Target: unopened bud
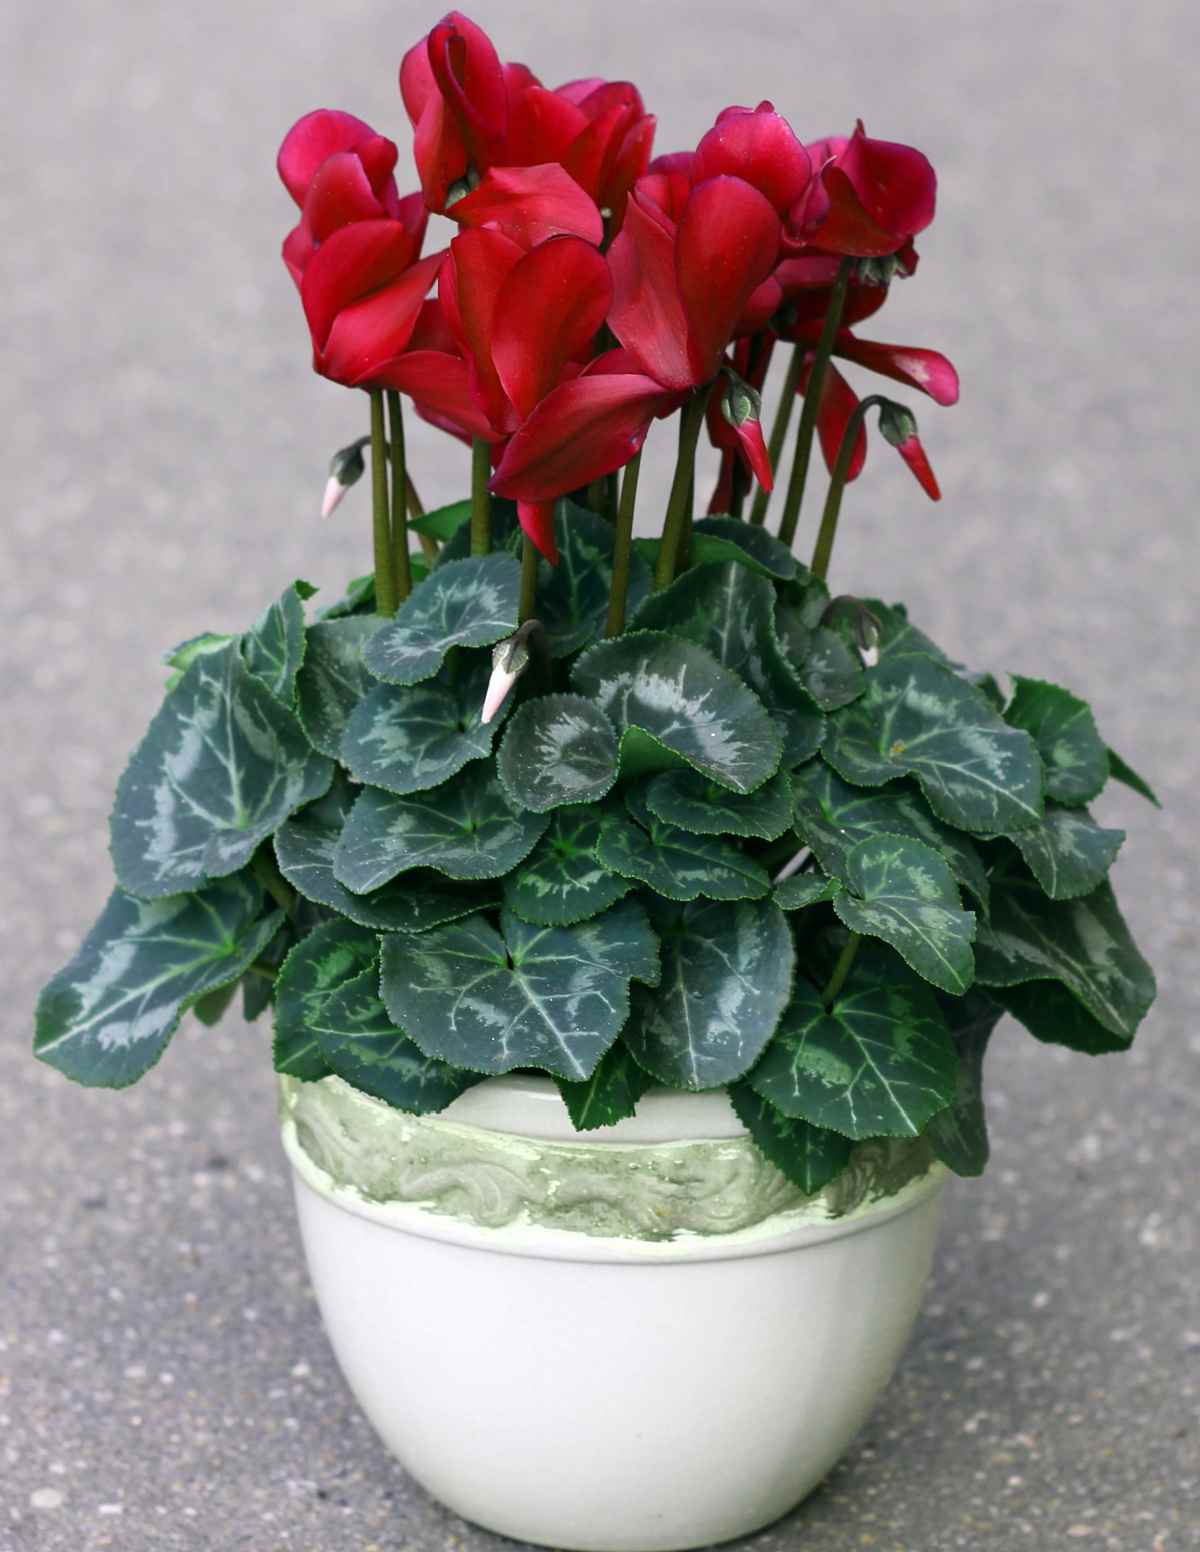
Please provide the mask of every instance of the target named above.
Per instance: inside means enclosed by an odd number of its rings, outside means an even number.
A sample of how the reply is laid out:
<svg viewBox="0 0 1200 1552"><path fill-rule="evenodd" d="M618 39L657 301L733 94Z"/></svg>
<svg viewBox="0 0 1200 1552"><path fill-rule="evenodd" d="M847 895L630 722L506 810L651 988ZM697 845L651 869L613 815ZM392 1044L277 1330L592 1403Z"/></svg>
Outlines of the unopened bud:
<svg viewBox="0 0 1200 1552"><path fill-rule="evenodd" d="M879 428L885 439L896 448L928 496L935 501L940 500L940 488L918 437L916 417L904 406L890 400L884 400L879 410Z"/></svg>
<svg viewBox="0 0 1200 1552"><path fill-rule="evenodd" d="M860 284L886 288L903 268L897 254L878 257L863 258L859 260L855 270L855 278Z"/></svg>
<svg viewBox="0 0 1200 1552"><path fill-rule="evenodd" d="M793 856L778 872L772 881L775 886L782 883L798 872L804 865L811 854L809 847L804 847Z"/></svg>
<svg viewBox="0 0 1200 1552"><path fill-rule="evenodd" d="M513 635L497 644L492 651L492 671L486 690L480 717L481 724L485 725L491 722L522 674L529 667L530 655L528 643L533 628L540 628L539 622L529 621Z"/></svg>
<svg viewBox="0 0 1200 1552"><path fill-rule="evenodd" d="M820 624L832 625L842 622L848 624L853 636L855 646L865 667L872 668L879 662L880 621L862 600L852 595L840 595L830 600L823 613Z"/></svg>
<svg viewBox="0 0 1200 1552"><path fill-rule="evenodd" d="M761 395L737 374L727 367L724 374L720 406L723 417L733 427L740 428L748 421L761 419Z"/></svg>
<svg viewBox="0 0 1200 1552"><path fill-rule="evenodd" d="M464 176L450 185L447 191L443 208L448 211L453 205L473 191L478 186L480 179L478 172L472 167L468 167Z"/></svg>
<svg viewBox="0 0 1200 1552"><path fill-rule="evenodd" d="M349 488L362 478L365 468L362 449L370 438L363 438L337 451L330 460L329 473L322 502L321 515L325 519L332 514Z"/></svg>

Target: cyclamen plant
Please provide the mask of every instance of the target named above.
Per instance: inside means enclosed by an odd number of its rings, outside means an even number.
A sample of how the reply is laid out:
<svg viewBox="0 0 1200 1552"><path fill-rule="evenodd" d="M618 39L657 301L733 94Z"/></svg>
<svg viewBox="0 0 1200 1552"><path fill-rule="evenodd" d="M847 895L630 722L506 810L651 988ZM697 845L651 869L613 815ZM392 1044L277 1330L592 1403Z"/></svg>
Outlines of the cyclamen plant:
<svg viewBox="0 0 1200 1552"><path fill-rule="evenodd" d="M242 634L205 634L170 651L166 699L121 779L110 826L117 887L78 955L46 987L37 1011L36 1054L83 1084L124 1087L156 1062L187 1009L211 1025L240 990L246 1019L272 1010L276 1070L307 1082L333 1075L405 1112L436 1112L486 1075L527 1069L551 1075L582 1132L631 1114L647 1087L723 1088L765 1156L806 1193L835 1179L862 1138L919 1138L956 1172L979 1173L988 1157L980 1075L988 1035L1006 1011L1040 1039L1094 1054L1128 1047L1155 990L1105 879L1123 837L1087 811L1110 778L1154 794L1102 740L1086 703L1055 684L964 669L908 620L903 607L829 591L827 580L843 491L863 470L869 412L933 499L940 494L909 409L876 393L859 401L834 356L953 404L957 374L938 352L860 339L854 331L918 263L913 242L934 217L935 173L921 152L864 133L803 144L770 105L726 108L694 150L650 159L654 125L633 85L586 78L549 91L522 65L502 64L482 30L452 12L405 56L400 72L421 191L399 197L395 145L349 113L315 111L288 132L277 165L301 213L282 250L310 328L315 370L368 396L370 431L334 457L324 505L329 513L371 462L374 570L306 624L310 586L296 581ZM424 513L406 463L402 400L471 449L470 499ZM679 456L659 538L633 539L641 446L653 422L678 414ZM815 436L831 475L809 567L792 554ZM721 461L709 517L693 520L696 450L705 427ZM759 399L778 343L793 346L768 444ZM777 533L766 523L797 400L798 429ZM429 211L458 223L448 249L421 257Z"/></svg>

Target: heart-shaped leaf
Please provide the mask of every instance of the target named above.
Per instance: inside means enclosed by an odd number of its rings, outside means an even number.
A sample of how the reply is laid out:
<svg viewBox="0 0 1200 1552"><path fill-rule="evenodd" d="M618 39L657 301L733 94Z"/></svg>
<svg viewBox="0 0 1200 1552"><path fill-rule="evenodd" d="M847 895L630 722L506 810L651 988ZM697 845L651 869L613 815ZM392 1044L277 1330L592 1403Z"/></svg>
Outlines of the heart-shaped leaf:
<svg viewBox="0 0 1200 1552"><path fill-rule="evenodd" d="M962 910L958 889L943 857L932 848L908 836L876 834L856 843L845 852L845 890L834 898L834 911L851 931L880 938L891 945L914 971L944 990L959 996L967 990L975 974L971 944L975 935L975 914Z"/></svg>
<svg viewBox="0 0 1200 1552"><path fill-rule="evenodd" d="M248 669L267 686L276 697L290 707L295 701L297 676L305 655L305 629L304 602L317 591L309 583L297 580L277 600L268 606L241 639L242 656Z"/></svg>
<svg viewBox="0 0 1200 1552"><path fill-rule="evenodd" d="M733 1108L759 1149L795 1185L808 1195L815 1195L840 1174L849 1162L852 1144L848 1138L800 1119L785 1116L743 1080L730 1086L729 1095Z"/></svg>
<svg viewBox="0 0 1200 1552"><path fill-rule="evenodd" d="M464 664L450 662L433 681L409 687L378 685L359 703L349 718L341 744L341 758L359 782L402 795L435 788L469 763L489 756L497 730L508 710L507 703L492 722L485 725L479 719L491 669L485 659Z"/></svg>
<svg viewBox="0 0 1200 1552"><path fill-rule="evenodd" d="M400 605L394 617L379 628L364 649L364 662L372 674L388 683L411 686L436 675L451 648L488 646L513 633L517 624L520 566L512 556L500 552L443 564Z"/></svg>
<svg viewBox="0 0 1200 1552"><path fill-rule="evenodd" d="M1015 861L1001 865L992 875L992 906L988 921L980 924L976 950L978 979L983 985L1007 988L1030 982L1059 981L1112 1039L1109 1050L1127 1047L1155 994L1154 975L1136 948L1107 882L1085 896L1065 901L1049 901L1037 882Z"/></svg>
<svg viewBox="0 0 1200 1552"><path fill-rule="evenodd" d="M989 997L973 989L960 999L947 999L943 1005L958 1054L957 1092L951 1105L936 1114L928 1124L926 1134L938 1159L960 1176L980 1176L986 1167L990 1151L982 1089L983 1062L989 1039L1004 1010Z"/></svg>
<svg viewBox="0 0 1200 1552"><path fill-rule="evenodd" d="M792 785L787 772L780 772L747 796L734 793L692 770L680 769L661 773L647 783L644 793L647 809L661 820L701 834L728 834L771 841L779 838L792 823Z"/></svg>
<svg viewBox="0 0 1200 1552"><path fill-rule="evenodd" d="M598 644L580 656L571 674L575 691L594 700L622 733L636 730L721 785L743 794L755 790L777 772L781 751L781 738L761 703L734 674L724 669L705 649L663 633L637 630Z"/></svg>
<svg viewBox="0 0 1200 1552"><path fill-rule="evenodd" d="M587 508L566 500L556 504L555 531L560 560L553 568L545 559L539 562L536 589L536 614L542 623L550 656L564 657L600 638L604 634L611 591L615 531L612 524ZM626 595L626 616L631 619L651 587L651 572L637 552L633 552Z"/></svg>
<svg viewBox="0 0 1200 1552"><path fill-rule="evenodd" d="M663 972L659 990L652 995L635 991L633 1013L624 1038L641 1066L666 1085L693 1090L715 1089L741 1076L755 1063L774 1032L791 993L795 949L785 917L771 901L761 900L733 903L699 901L678 908L655 901L652 919L662 941Z"/></svg>
<svg viewBox="0 0 1200 1552"><path fill-rule="evenodd" d="M236 981L261 954L280 926L282 913L261 914L265 900L258 884L242 876L213 884L201 892L146 901L115 889L97 922L73 958L43 989L37 1004L34 1052L39 1058L83 1085L119 1088L132 1084L158 1060L185 1011L204 997Z"/></svg>
<svg viewBox="0 0 1200 1552"><path fill-rule="evenodd" d="M337 781L327 796L290 818L276 834L274 845L281 873L304 898L328 907L360 926L381 931L419 932L473 913L481 907L478 892L468 895L452 893L437 874L422 872L363 895L353 893L338 881L333 870L336 850L355 798L346 782Z"/></svg>
<svg viewBox="0 0 1200 1552"><path fill-rule="evenodd" d="M618 769L618 744L616 732L608 717L593 702L574 694L550 694L524 702L512 716L498 753L497 768L501 782L514 806L542 813L571 803L597 802L615 785Z"/></svg>
<svg viewBox="0 0 1200 1552"><path fill-rule="evenodd" d="M634 887L633 881L610 872L598 861L597 846L607 809L592 804L556 810L544 835L526 861L504 880L504 900L509 909L524 921L540 926L567 926L597 915L617 902Z"/></svg>
<svg viewBox="0 0 1200 1552"><path fill-rule="evenodd" d="M861 698L831 715L823 749L824 758L848 781L859 786L879 786L904 775L914 775L936 815L960 829L988 834L1018 830L1037 821L1043 811L1041 763L1031 737L998 717L982 692L927 655L886 656L865 675L867 686Z"/></svg>
<svg viewBox="0 0 1200 1552"><path fill-rule="evenodd" d="M654 1081L636 1062L626 1046L619 1040L605 1054L590 1077L584 1081L555 1080L576 1131L588 1131L612 1125L635 1114L638 1101Z"/></svg>
<svg viewBox="0 0 1200 1552"><path fill-rule="evenodd" d="M636 627L669 631L706 649L726 668L737 674L755 693L772 716L783 735L782 759L785 766L797 765L817 753L824 731L824 718L785 659L775 633L773 619L775 596L771 581L738 565L706 566L685 573L663 591L652 595L638 613Z"/></svg>
<svg viewBox="0 0 1200 1552"><path fill-rule="evenodd" d="M830 900L841 893L843 886L840 880L828 878L818 872L802 872L793 875L776 886L773 892L775 903L786 912L803 909L814 904Z"/></svg>
<svg viewBox="0 0 1200 1552"><path fill-rule="evenodd" d="M334 877L356 894L367 894L412 868L430 867L456 880L500 879L530 853L549 822L545 815L513 811L491 765L470 766L459 777L431 791L401 797L367 786L357 799L334 852Z"/></svg>
<svg viewBox="0 0 1200 1552"><path fill-rule="evenodd" d="M596 854L603 865L614 873L640 881L669 900L686 901L702 897L717 900L757 899L768 893L771 882L764 868L734 845L716 836L698 835L659 820L646 806L641 792L630 788L625 799L637 823L616 816L603 821Z"/></svg>
<svg viewBox="0 0 1200 1552"><path fill-rule="evenodd" d="M1053 899L1062 900L1089 893L1105 878L1125 838L1125 831L1100 827L1085 809L1047 804L1045 815L1039 824L1014 833L1011 838L1045 892Z"/></svg>
<svg viewBox="0 0 1200 1552"><path fill-rule="evenodd" d="M1092 1015L1077 998L1060 983L1042 980L1005 987L989 988L989 994L1039 1041L1091 1055L1114 1053L1128 1049L1130 1042L1126 1035L1114 1033Z"/></svg>
<svg viewBox="0 0 1200 1552"><path fill-rule="evenodd" d="M158 712L120 780L111 821L111 850L118 880L127 891L150 898L187 891L240 870L289 814L327 790L334 770L330 760L312 751L295 716L244 666L236 641L194 660Z"/></svg>
<svg viewBox="0 0 1200 1552"><path fill-rule="evenodd" d="M410 532L431 537L442 543L450 539L469 522L472 504L469 498L430 511L417 518L410 519L408 525Z"/></svg>
<svg viewBox="0 0 1200 1552"><path fill-rule="evenodd" d="M1067 806L1082 806L1097 796L1109 777L1109 758L1088 704L1055 684L1013 675L1014 693L1004 712L1005 721L1028 732L1035 741L1045 769L1045 796Z"/></svg>
<svg viewBox="0 0 1200 1552"><path fill-rule="evenodd" d="M821 580L804 571L791 585L779 591L775 612L776 631L785 658L815 702L825 711L834 710L858 697L864 687L862 662L859 652L839 631L823 621L830 602L828 590Z"/></svg>
<svg viewBox="0 0 1200 1552"><path fill-rule="evenodd" d="M905 657L915 654L928 656L954 672L961 671L962 665L953 660L930 638L910 622L904 604L887 605L876 599L862 600L875 620L879 631L877 646L880 657Z"/></svg>
<svg viewBox="0 0 1200 1552"><path fill-rule="evenodd" d="M865 971L853 974L828 1012L813 986L801 981L783 1018L780 1030L749 1079L752 1088L786 1115L852 1138L918 1135L932 1116L952 1102L956 1094L957 1060L954 1045L932 990L918 982L904 983L893 978L879 979Z"/></svg>
<svg viewBox="0 0 1200 1552"><path fill-rule="evenodd" d="M373 964L343 984L314 1009L312 1027L327 1068L359 1090L410 1114L437 1113L481 1078L427 1056L390 1020L379 990L380 972Z"/></svg>
<svg viewBox="0 0 1200 1552"><path fill-rule="evenodd" d="M588 1078L627 1020L630 979L654 983L658 976L658 946L642 908L625 900L594 919L565 928L537 928L504 911L500 934L479 916L412 938L391 937L384 943L382 989L388 1012L426 1054L475 1072L495 1074L530 1065L576 1082Z"/></svg>
<svg viewBox="0 0 1200 1552"><path fill-rule="evenodd" d="M162 661L173 670L166 680L165 689L170 692L180 681L185 671L197 657L219 652L230 643L238 639L234 634L205 632L179 643L162 654Z"/></svg>
<svg viewBox="0 0 1200 1552"><path fill-rule="evenodd" d="M789 579L795 576L800 568L790 549L762 527L752 525L733 517L717 515L695 522L692 529L689 562L691 568L711 564L737 563L768 578Z"/></svg>
<svg viewBox="0 0 1200 1552"><path fill-rule="evenodd" d="M919 794L906 785L875 791L849 785L822 759L807 765L793 775L796 829L815 854L823 869L832 876L846 879L846 852L861 840L876 834L907 835L924 842L942 854L958 882L969 891L986 911L989 894L987 873L978 850L968 837L937 820Z"/></svg>
<svg viewBox="0 0 1200 1552"><path fill-rule="evenodd" d="M329 1069L321 1054L314 1027L323 1005L337 990L376 962L380 942L373 933L347 922L334 920L316 927L293 948L284 961L275 984L275 1029L273 1049L275 1071L312 1082L328 1074Z"/></svg>
<svg viewBox="0 0 1200 1552"><path fill-rule="evenodd" d="M307 647L296 685L299 719L312 746L334 760L340 757L342 736L352 711L376 684L362 660L362 648L378 629L378 618L373 615L352 615L315 623L307 631Z"/></svg>

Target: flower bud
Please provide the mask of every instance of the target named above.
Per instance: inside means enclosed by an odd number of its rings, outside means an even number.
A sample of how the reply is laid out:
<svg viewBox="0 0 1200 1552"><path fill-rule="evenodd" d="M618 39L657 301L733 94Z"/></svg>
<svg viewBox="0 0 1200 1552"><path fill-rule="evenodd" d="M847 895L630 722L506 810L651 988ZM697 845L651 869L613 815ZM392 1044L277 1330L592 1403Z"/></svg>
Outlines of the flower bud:
<svg viewBox="0 0 1200 1552"><path fill-rule="evenodd" d="M480 717L481 724L486 725L492 721L522 674L528 668L530 660L529 638L534 628L541 628L538 621L529 621L512 636L500 642L493 648L492 657L493 668L486 690Z"/></svg>
<svg viewBox="0 0 1200 1552"><path fill-rule="evenodd" d="M852 595L839 595L830 600L821 617L820 624L833 626L842 621L849 624L858 651L864 667L873 668L879 661L880 622L877 617L862 600Z"/></svg>
<svg viewBox="0 0 1200 1552"><path fill-rule="evenodd" d="M758 391L727 366L722 377L723 384L720 402L721 413L727 422L736 429L741 428L748 420L761 420L761 396Z"/></svg>
<svg viewBox="0 0 1200 1552"><path fill-rule="evenodd" d="M329 517L339 504L348 489L364 475L365 467L362 450L370 438L363 438L337 451L330 460L329 473L322 502L321 514L323 518Z"/></svg>
<svg viewBox="0 0 1200 1552"><path fill-rule="evenodd" d="M897 254L890 254L880 257L861 258L855 265L854 278L863 285L887 288L898 273L902 275L906 273Z"/></svg>
<svg viewBox="0 0 1200 1552"><path fill-rule="evenodd" d="M917 435L917 422L911 411L895 401L884 400L879 410L879 429L884 438L897 449L930 499L940 500L940 490L927 457Z"/></svg>

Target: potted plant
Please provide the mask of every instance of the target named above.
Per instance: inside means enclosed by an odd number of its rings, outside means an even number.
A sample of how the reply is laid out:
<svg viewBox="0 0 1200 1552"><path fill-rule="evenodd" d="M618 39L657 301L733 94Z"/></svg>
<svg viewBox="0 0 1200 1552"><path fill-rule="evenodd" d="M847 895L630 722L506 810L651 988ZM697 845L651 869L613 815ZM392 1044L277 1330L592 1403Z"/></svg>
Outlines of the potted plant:
<svg viewBox="0 0 1200 1552"><path fill-rule="evenodd" d="M80 1083L123 1088L155 1064L187 1010L212 1025L237 998L248 1021L270 1013L283 1128L311 1271L335 1350L368 1415L413 1474L464 1515L511 1536L564 1548L663 1550L708 1544L767 1524L817 1483L861 1424L907 1340L932 1252L943 1180L985 1168L984 1049L1005 1012L1039 1039L1094 1054L1127 1048L1155 990L1105 879L1123 837L1088 812L1110 778L1154 793L1101 738L1086 702L1053 683L959 664L894 605L828 585L843 493L863 469L869 416L935 501L940 494L909 408L877 393L858 400L835 356L953 404L958 378L939 353L861 339L856 330L916 266L915 240L934 217L934 172L920 152L865 133L804 144L769 104L724 110L693 151L651 159L654 126L634 86L586 78L550 91L455 12L406 53L400 73L421 191L399 197L395 145L346 112L310 113L283 140L278 169L301 214L284 244L322 374L366 395L370 430L333 458L326 513L371 466L373 568L323 608L295 581L243 632L200 635L169 651L166 698L120 780L110 828L117 885L92 932L38 1001L35 1053ZM406 464L402 398L470 449L470 496L425 513ZM667 504L633 537L641 447L654 422L676 418L679 454ZM807 566L793 552L816 440L830 474ZM709 516L695 517L697 449L705 434L720 456ZM760 398L776 348L788 358L767 441ZM458 225L447 248L421 257L430 212ZM777 520L770 491L791 449Z"/></svg>

